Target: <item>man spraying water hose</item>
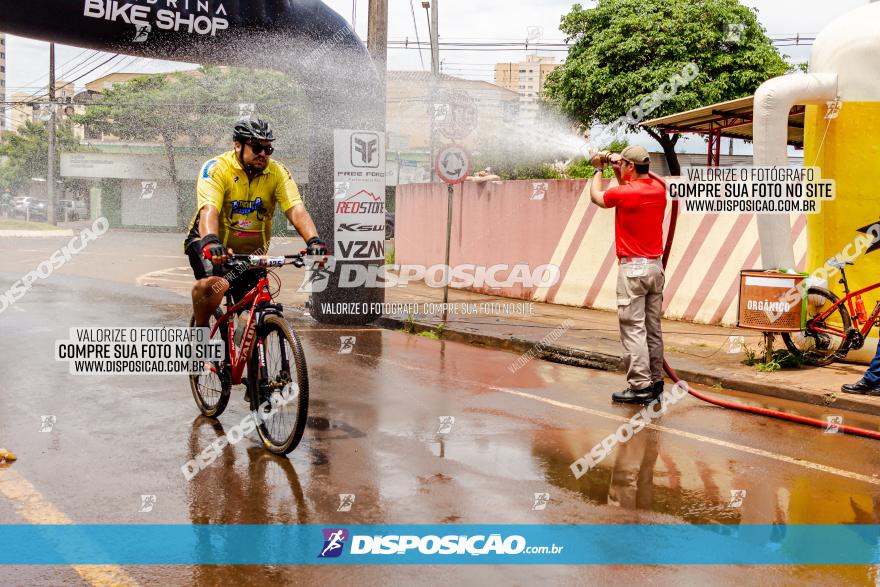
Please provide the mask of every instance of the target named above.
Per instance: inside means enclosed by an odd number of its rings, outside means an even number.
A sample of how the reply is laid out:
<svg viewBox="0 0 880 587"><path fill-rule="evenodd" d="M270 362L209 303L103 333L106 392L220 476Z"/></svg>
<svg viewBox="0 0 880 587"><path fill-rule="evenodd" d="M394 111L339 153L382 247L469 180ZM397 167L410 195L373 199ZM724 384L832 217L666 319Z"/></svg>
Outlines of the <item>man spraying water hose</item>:
<svg viewBox="0 0 880 587"><path fill-rule="evenodd" d="M662 260L663 252L663 223L667 201L665 184L649 170L650 159L646 149L632 145L619 154L600 153L591 160L596 171L589 185L591 200L600 208L615 208L615 238L619 269L617 284L617 301L621 340L624 350L624 360L627 372L628 388L611 396L614 401L626 403L650 403L663 393L663 345L661 327L662 301L665 276ZM600 181L604 168L609 165L613 169L618 185L602 192Z"/></svg>

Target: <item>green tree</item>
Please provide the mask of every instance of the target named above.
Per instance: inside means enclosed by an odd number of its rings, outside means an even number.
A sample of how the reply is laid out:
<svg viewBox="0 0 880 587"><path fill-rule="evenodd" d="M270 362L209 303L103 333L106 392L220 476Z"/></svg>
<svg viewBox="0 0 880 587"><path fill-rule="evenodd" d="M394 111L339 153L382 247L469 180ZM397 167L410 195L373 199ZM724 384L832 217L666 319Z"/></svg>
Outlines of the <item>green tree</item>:
<svg viewBox="0 0 880 587"><path fill-rule="evenodd" d="M240 117L240 104L254 104L256 114L272 122L281 138L275 145L282 148L303 140L304 103L293 81L280 73L264 70L247 70L234 68L202 67L196 71L142 76L117 85L105 92L98 101L88 106L85 114L75 118L76 122L86 125L90 130L112 135L126 141L145 142L159 141L165 149L167 175L177 191L178 220L182 223L187 221L185 212L187 201L193 195L181 193L177 157L182 146L207 156L230 148L232 127Z"/></svg>
<svg viewBox="0 0 880 587"><path fill-rule="evenodd" d="M566 177L574 179L592 178L594 172L594 168L588 158L582 158L572 162L566 169ZM618 153L623 151L629 144L627 140L623 139L619 139L614 141L600 149ZM613 177L613 171L607 168L604 177Z"/></svg>
<svg viewBox="0 0 880 587"><path fill-rule="evenodd" d="M742 5L736 0L599 0L595 8L587 9L576 3L562 19L561 29L572 46L565 63L548 76L544 97L587 128L595 123L612 124L648 99L692 61L697 67L694 79L678 88L673 96L655 101L647 120L749 95L767 79L786 73L790 69L771 43L756 17L756 11ZM677 175L681 170L674 150L680 134L670 136L651 129L644 129L661 145L672 173ZM640 121L630 115L623 126L627 130L636 132Z"/></svg>
<svg viewBox="0 0 880 587"><path fill-rule="evenodd" d="M28 121L15 133L5 133L0 140L0 155L7 158L6 163L0 166L0 191L7 190L14 193L26 189L34 177L46 178L48 165L48 128L46 123ZM55 168L60 170L60 152L76 152L81 146L74 135L69 120L57 126L56 138L57 142Z"/></svg>

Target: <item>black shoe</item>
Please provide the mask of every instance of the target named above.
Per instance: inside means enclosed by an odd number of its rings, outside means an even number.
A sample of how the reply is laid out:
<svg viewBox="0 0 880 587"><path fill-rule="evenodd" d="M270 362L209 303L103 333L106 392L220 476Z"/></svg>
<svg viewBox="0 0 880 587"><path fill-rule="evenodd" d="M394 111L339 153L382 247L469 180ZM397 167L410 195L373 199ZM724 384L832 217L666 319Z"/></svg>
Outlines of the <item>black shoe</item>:
<svg viewBox="0 0 880 587"><path fill-rule="evenodd" d="M845 384L840 388L844 393L874 396L880 396L880 387L873 387L861 381L854 384Z"/></svg>
<svg viewBox="0 0 880 587"><path fill-rule="evenodd" d="M612 399L614 402L635 404L646 404L656 399L657 395L655 395L655 385L651 385L651 386L641 389L636 390L631 388L628 388L623 391L614 393L612 395Z"/></svg>
<svg viewBox="0 0 880 587"><path fill-rule="evenodd" d="M652 388L656 397L660 397L664 391L664 382L662 379L657 381L652 384Z"/></svg>

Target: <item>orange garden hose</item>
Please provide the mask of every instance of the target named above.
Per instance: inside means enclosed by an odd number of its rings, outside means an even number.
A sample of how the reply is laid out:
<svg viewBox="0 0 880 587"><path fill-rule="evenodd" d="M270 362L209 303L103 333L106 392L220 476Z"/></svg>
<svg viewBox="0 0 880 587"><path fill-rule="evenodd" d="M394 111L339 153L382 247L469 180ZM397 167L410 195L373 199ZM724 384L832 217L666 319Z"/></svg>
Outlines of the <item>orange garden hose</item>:
<svg viewBox="0 0 880 587"><path fill-rule="evenodd" d="M767 416L826 429L829 423L813 418L791 414L769 409L745 405L713 398L696 391L684 382L690 395L696 398L720 407L742 411ZM672 203L670 224L662 261L663 266L665 271L671 250L679 211L678 203L675 199ZM870 430L840 424L837 429L845 433L880 440L880 431ZM664 368L668 376L676 383L682 381L664 358Z"/></svg>

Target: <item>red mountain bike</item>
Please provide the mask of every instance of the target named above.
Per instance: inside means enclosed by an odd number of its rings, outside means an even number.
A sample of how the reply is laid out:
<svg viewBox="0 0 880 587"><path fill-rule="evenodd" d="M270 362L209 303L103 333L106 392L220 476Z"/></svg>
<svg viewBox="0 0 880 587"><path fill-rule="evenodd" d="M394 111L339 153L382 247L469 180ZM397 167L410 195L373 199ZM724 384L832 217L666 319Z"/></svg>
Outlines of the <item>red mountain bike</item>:
<svg viewBox="0 0 880 587"><path fill-rule="evenodd" d="M226 312L219 307L211 320L211 339L224 341L224 360L215 362L206 362L201 373L190 375L190 383L195 401L202 414L215 419L223 413L228 403L232 386L244 383L258 433L266 449L275 454L287 454L297 446L303 435L307 421L309 387L305 355L299 338L283 318L283 307L272 300L267 268L289 265L302 268L305 264L303 254L283 256L233 255L225 266L228 279L239 279L246 272L256 272L257 284L236 303L229 291L226 295ZM196 323L194 315L189 325ZM248 376L243 377L246 367Z"/></svg>
<svg viewBox="0 0 880 587"><path fill-rule="evenodd" d="M838 283L843 285L845 296L840 298L826 288L810 287L807 292L808 315L804 331L781 334L783 339L790 352L811 365L823 366L845 358L849 351L861 349L864 345L865 339L880 315L880 300L875 306L871 314L867 316L861 294L880 288L880 282L854 292L850 293L844 267L854 263L832 259L827 263L841 272L841 278Z"/></svg>

